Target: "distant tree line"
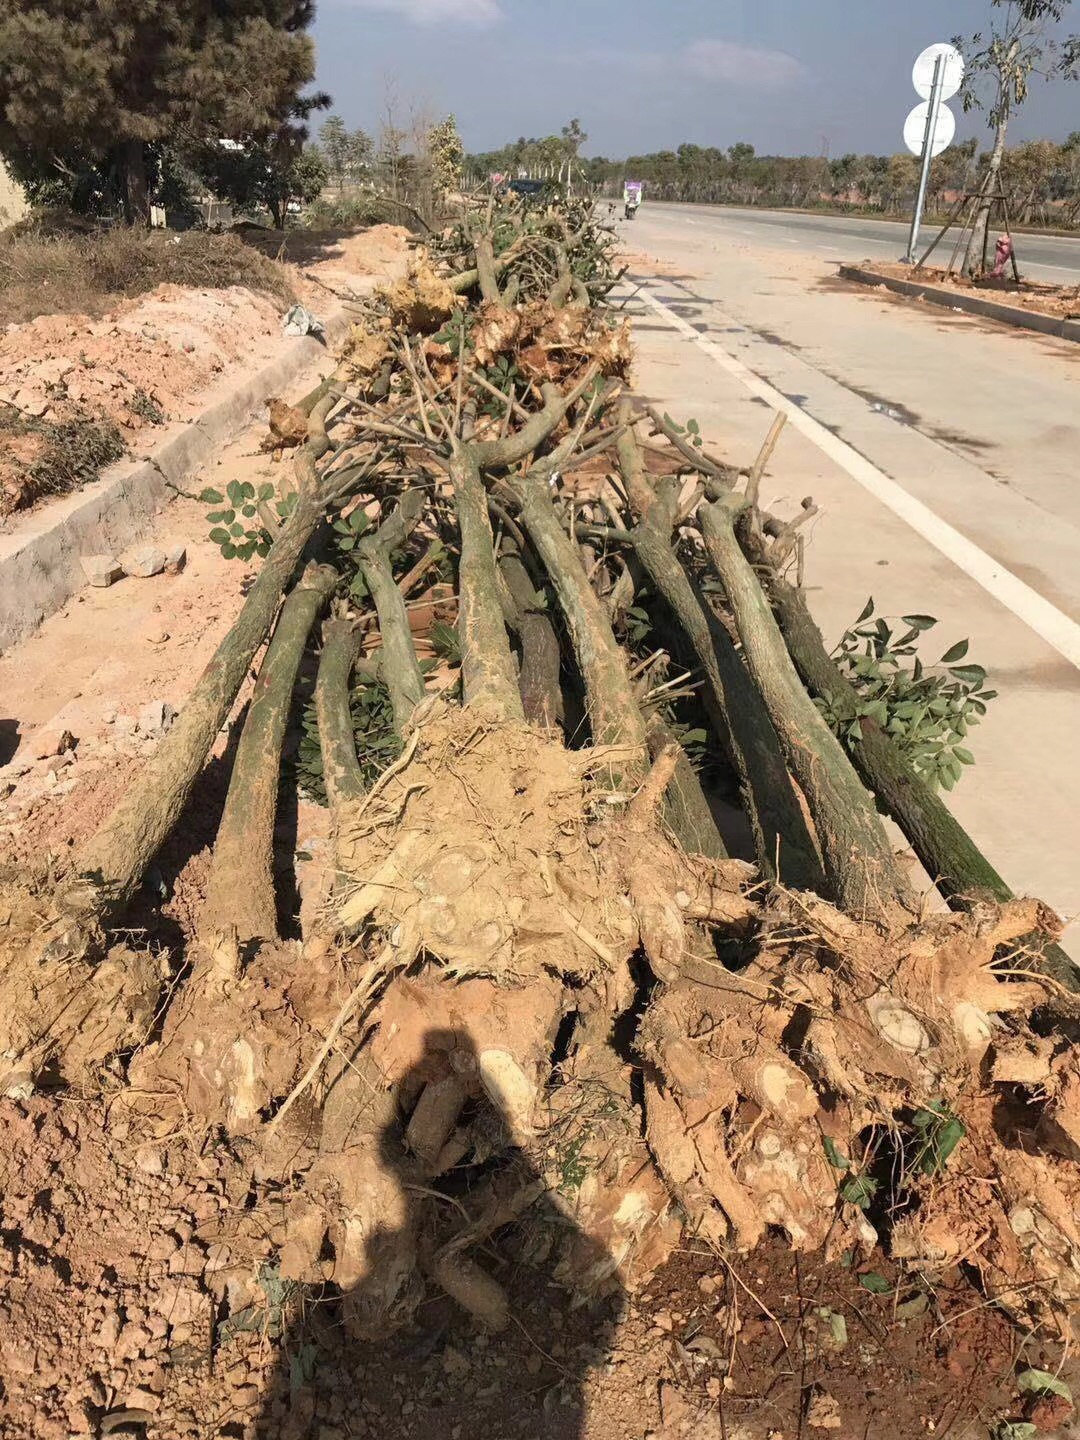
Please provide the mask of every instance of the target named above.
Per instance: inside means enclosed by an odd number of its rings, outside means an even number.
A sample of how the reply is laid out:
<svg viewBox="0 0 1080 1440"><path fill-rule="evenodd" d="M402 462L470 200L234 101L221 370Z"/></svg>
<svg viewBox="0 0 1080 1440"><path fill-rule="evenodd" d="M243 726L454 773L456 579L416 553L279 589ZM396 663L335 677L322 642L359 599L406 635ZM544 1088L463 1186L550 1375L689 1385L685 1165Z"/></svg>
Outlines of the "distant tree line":
<svg viewBox="0 0 1080 1440"><path fill-rule="evenodd" d="M752 145L742 142L723 149L686 143L677 148L613 160L602 157L580 159L575 174L598 195L617 197L626 178L644 181L647 196L658 200L807 209L845 207L901 217L910 211L918 183L919 161L908 153L890 155L846 154L838 157L758 155ZM1080 225L1080 130L1061 142L1034 140L1003 149L999 179L1014 223ZM565 154L560 136L537 140L522 139L498 150L465 157L466 182L479 185L494 173L543 177L555 174ZM973 139L949 148L932 162L928 198L930 212L945 213L956 195L978 191L990 158Z"/></svg>

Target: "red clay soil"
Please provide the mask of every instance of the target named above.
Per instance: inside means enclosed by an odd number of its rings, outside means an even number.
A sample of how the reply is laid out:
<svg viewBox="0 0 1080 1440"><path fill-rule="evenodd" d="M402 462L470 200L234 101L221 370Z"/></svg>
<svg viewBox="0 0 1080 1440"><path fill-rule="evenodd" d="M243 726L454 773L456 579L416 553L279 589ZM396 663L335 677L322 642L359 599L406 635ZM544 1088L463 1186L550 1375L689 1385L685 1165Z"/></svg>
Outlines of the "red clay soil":
<svg viewBox="0 0 1080 1440"><path fill-rule="evenodd" d="M488 1337L446 1299L430 1298L411 1325L381 1343L352 1345L344 1338L334 1294L299 1296L278 1279L270 1234L239 1252L216 1238L245 1207L246 1195L229 1191L212 1143L197 1157L183 1135L135 1148L118 1107L42 1096L0 1102L0 1275L0 1435L11 1440L54 1440L119 1432L166 1440L283 1440L391 1437L395 1440L644 1440L787 1440L829 1431L839 1439L991 1436L998 1420L1033 1414L1014 1384L1017 1370L1054 1361L1021 1341L1002 1314L983 1303L959 1274L930 1291L884 1264L864 1275L770 1242L749 1261L690 1250L680 1254L635 1298L616 1294L596 1308L574 1308L545 1272L544 1215L495 1239L484 1260L510 1290L513 1320L506 1332Z"/></svg>
<svg viewBox="0 0 1080 1440"><path fill-rule="evenodd" d="M252 355L281 341L282 301L238 286L201 290L165 283L144 296L124 301L97 320L85 315L47 314L0 332L0 404L12 405L23 418L48 421L107 420L115 423L128 442L149 423L191 418L198 410L192 398L231 368L250 363ZM316 245L317 236L306 241L312 254L282 267L295 292L315 314L324 315L350 293L355 277L389 277L405 252L406 230L382 225ZM33 434L16 437L25 453L0 459L0 517L36 500L24 470L44 447L42 438Z"/></svg>

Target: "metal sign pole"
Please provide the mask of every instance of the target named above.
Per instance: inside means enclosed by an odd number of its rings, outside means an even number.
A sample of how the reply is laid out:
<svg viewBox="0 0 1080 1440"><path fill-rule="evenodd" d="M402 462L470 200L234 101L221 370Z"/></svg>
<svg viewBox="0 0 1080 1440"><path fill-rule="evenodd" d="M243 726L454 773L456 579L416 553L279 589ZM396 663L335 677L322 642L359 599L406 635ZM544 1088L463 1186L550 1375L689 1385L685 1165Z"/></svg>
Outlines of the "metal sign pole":
<svg viewBox="0 0 1080 1440"><path fill-rule="evenodd" d="M942 98L945 58L940 53L935 60L933 84L929 101L918 193L910 232L907 259L908 263L914 264L931 163L933 158L934 144Z"/></svg>

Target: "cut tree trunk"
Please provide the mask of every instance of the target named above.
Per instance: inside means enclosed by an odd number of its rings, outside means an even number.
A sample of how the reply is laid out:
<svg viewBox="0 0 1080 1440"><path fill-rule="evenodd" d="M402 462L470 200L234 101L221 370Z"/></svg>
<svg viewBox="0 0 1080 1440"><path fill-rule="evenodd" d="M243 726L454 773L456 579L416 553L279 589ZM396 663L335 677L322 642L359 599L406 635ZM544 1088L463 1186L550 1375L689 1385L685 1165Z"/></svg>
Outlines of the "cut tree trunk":
<svg viewBox="0 0 1080 1440"><path fill-rule="evenodd" d="M415 708L424 697L424 681L417 658L405 602L392 573L389 555L401 546L417 524L426 504L425 493L417 488L403 493L393 513L375 533L362 539L356 549L363 575L373 598L378 616L381 641L380 672L390 694L396 732L400 738Z"/></svg>
<svg viewBox="0 0 1080 1440"><path fill-rule="evenodd" d="M449 466L461 539L459 570L459 629L462 653L462 670L465 704L489 710L497 719L523 720L523 711L515 669L502 615L493 540L484 484L471 447L461 446Z"/></svg>
<svg viewBox="0 0 1080 1440"><path fill-rule="evenodd" d="M191 790L230 711L254 657L273 622L282 592L294 573L303 552L325 509L317 490L305 486L282 527L247 596L236 621L205 668L176 723L144 765L136 782L130 787L112 813L76 855L74 869L77 878L71 899L92 909L125 901L134 890L151 859L176 825Z"/></svg>
<svg viewBox="0 0 1080 1440"><path fill-rule="evenodd" d="M497 565L509 596L508 622L517 634L521 649L521 660L518 683L526 722L546 729L557 729L563 712L560 681L561 657L559 641L554 626L535 589L515 544L510 537L504 537Z"/></svg>
<svg viewBox="0 0 1080 1440"><path fill-rule="evenodd" d="M348 619L334 617L323 624L323 642L315 688L316 713L322 761L324 785L331 814L337 816L343 805L360 799L366 790L355 746L350 700L352 671L359 651L360 635Z"/></svg>
<svg viewBox="0 0 1080 1440"><path fill-rule="evenodd" d="M628 678L624 654L616 642L606 612L586 577L577 545L563 529L549 496L547 471L537 466L534 471L508 481L521 507L521 519L532 546L547 571L565 617L585 686L591 735L594 745L613 744L645 746L645 727Z"/></svg>
<svg viewBox="0 0 1080 1440"><path fill-rule="evenodd" d="M851 915L887 918L897 905L910 906L914 900L900 872L878 815L844 752L805 689L793 665L767 599L735 536L733 520L743 505L742 497L730 494L701 510L699 516L707 550L732 609L749 669L765 703L788 762L806 798L817 832L829 885L842 908Z"/></svg>
<svg viewBox="0 0 1080 1440"><path fill-rule="evenodd" d="M630 538L636 555L659 595L665 600L700 665L704 680L703 699L713 727L738 778L744 807L750 824L757 861L765 874L775 877L778 860L783 881L795 888L824 891L824 876L818 852L790 778L769 715L728 634L692 584L674 552L671 541L675 506L664 503L644 473L635 436L627 429L617 443L620 469L631 507L639 518ZM621 419L629 420L629 411L624 409Z"/></svg>
<svg viewBox="0 0 1080 1440"><path fill-rule="evenodd" d="M233 929L240 945L277 937L276 895L273 871L273 848L282 747L297 674L312 626L339 579L332 567L311 565L286 599L259 672L234 760L228 795L217 835L201 929L205 936Z"/></svg>

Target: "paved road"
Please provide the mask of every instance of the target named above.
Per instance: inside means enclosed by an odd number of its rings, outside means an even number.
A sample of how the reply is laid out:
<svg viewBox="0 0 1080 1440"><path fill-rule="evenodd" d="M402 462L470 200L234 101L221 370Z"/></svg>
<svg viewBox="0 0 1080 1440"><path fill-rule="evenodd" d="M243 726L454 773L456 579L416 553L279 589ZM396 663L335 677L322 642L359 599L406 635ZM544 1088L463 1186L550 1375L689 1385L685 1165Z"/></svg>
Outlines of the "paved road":
<svg viewBox="0 0 1080 1440"><path fill-rule="evenodd" d="M804 242L782 245L791 218L647 205L633 223L620 222L634 276L642 285L635 372L638 389L675 416L696 417L712 449L743 465L753 457L777 408L790 417L763 486L763 500L782 514L794 514L802 497L811 494L822 509L808 536L807 579L811 605L827 637L835 640L871 595L882 614L928 613L941 619L926 647L931 661L959 639L970 639L969 659L986 666L1000 695L971 742L977 763L948 801L1013 889L1039 894L1070 918L1080 915L1080 348L837 281L834 267ZM1079 921L1070 930L1069 946L1080 960ZM812 234L832 222L811 217Z"/></svg>
<svg viewBox="0 0 1080 1440"><path fill-rule="evenodd" d="M897 259L907 251L908 225L896 222L813 215L749 208L723 207L661 203L645 207L638 218L644 219L650 209L662 214L681 215L686 226L714 229L761 245L787 248L829 260ZM1080 283L1080 238L1019 234L1014 237L1021 270L1035 278L1058 283ZM936 226L925 226L921 243L928 245L936 233ZM947 259L952 250L948 236L937 252Z"/></svg>

